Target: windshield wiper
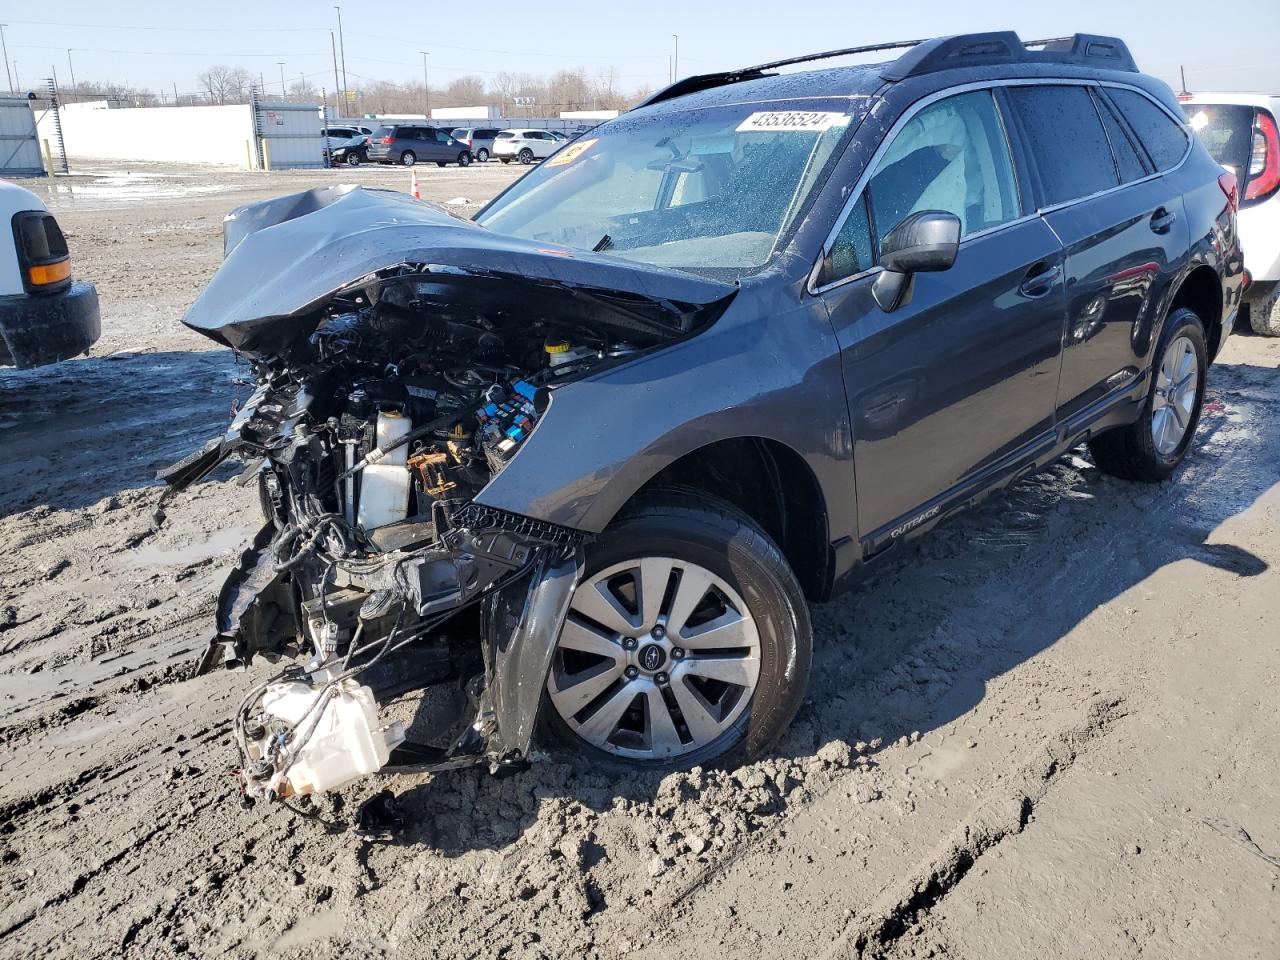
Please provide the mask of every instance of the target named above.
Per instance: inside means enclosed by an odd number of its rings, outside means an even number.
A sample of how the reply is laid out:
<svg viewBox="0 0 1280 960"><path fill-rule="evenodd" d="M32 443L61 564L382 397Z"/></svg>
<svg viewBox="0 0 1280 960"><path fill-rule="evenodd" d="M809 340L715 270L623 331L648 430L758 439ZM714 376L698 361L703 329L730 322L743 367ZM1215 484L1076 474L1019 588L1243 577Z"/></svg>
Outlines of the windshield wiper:
<svg viewBox="0 0 1280 960"><path fill-rule="evenodd" d="M606 234L591 248L592 252L601 252L607 250L612 244L612 237Z"/></svg>

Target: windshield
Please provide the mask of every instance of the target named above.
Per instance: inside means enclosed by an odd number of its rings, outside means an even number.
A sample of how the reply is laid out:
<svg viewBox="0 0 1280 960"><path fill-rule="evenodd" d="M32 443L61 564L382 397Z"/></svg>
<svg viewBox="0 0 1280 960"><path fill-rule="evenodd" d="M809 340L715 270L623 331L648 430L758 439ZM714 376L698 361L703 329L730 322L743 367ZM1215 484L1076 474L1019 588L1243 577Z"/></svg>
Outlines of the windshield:
<svg viewBox="0 0 1280 960"><path fill-rule="evenodd" d="M715 276L749 274L765 267L786 231L811 199L850 132L865 113L865 100L803 101L803 109L785 109L793 104L742 104L618 119L567 145L510 188L477 216L477 222L495 231L527 239L557 243L657 265Z"/></svg>
<svg viewBox="0 0 1280 960"><path fill-rule="evenodd" d="M1183 110L1192 129L1197 133L1215 161L1229 168L1243 181L1249 160L1254 121L1254 108L1246 105L1183 103Z"/></svg>

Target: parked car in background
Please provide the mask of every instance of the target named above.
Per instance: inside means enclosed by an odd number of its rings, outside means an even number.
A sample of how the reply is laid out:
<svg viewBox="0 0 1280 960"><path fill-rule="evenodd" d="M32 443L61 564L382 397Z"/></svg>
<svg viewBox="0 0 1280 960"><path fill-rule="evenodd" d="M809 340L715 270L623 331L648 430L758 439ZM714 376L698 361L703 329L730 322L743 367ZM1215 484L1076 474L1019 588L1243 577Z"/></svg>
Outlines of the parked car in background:
<svg viewBox="0 0 1280 960"><path fill-rule="evenodd" d="M570 135L562 131L553 130L548 131L553 138L562 142L566 142L571 139Z"/></svg>
<svg viewBox="0 0 1280 960"><path fill-rule="evenodd" d="M488 127L486 128L458 128L451 131L454 139L465 145L471 153L473 159L479 162L487 162L492 155L493 142L498 132L498 128Z"/></svg>
<svg viewBox="0 0 1280 960"><path fill-rule="evenodd" d="M564 144L548 131L539 129L510 129L499 131L493 145L493 156L505 164L515 160L527 164L547 158Z"/></svg>
<svg viewBox="0 0 1280 960"><path fill-rule="evenodd" d="M356 139L367 139L368 135L359 128L350 126L331 126L322 130L322 134L326 139L328 147L332 150L349 142Z"/></svg>
<svg viewBox="0 0 1280 960"><path fill-rule="evenodd" d="M442 167L450 163L466 166L470 164L472 155L469 149L444 130L425 124L406 123L381 126L375 130L370 140L368 156L370 161L380 163L396 163L406 166L412 166L419 162L433 162Z"/></svg>
<svg viewBox="0 0 1280 960"><path fill-rule="evenodd" d="M1180 97L1187 120L1216 160L1236 175L1240 194L1238 221L1244 253L1247 285L1243 296L1249 321L1255 333L1280 337L1280 135L1277 124L1280 117L1280 97L1246 93L1206 93Z"/></svg>
<svg viewBox="0 0 1280 960"><path fill-rule="evenodd" d="M37 196L17 185L0 180L0 218L11 227L0 239L0 366L35 367L67 359L86 352L100 335L100 318L97 292L91 283L73 281L68 247L56 220Z"/></svg>
<svg viewBox="0 0 1280 960"><path fill-rule="evenodd" d="M369 141L367 137L360 135L330 148L330 161L333 166L357 166L368 161Z"/></svg>

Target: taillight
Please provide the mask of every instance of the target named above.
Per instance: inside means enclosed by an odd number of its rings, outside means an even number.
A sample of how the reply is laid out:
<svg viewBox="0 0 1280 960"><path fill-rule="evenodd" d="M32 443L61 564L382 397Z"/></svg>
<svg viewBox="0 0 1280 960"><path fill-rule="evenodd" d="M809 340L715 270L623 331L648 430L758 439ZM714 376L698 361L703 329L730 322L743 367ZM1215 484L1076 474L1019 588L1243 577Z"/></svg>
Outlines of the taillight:
<svg viewBox="0 0 1280 960"><path fill-rule="evenodd" d="M379 142L385 145L389 145L393 143L393 137L389 136L384 136Z"/></svg>
<svg viewBox="0 0 1280 960"><path fill-rule="evenodd" d="M71 283L71 268L66 241L53 216L43 211L24 211L13 215L12 226L25 289L30 293L52 292L63 289Z"/></svg>
<svg viewBox="0 0 1280 960"><path fill-rule="evenodd" d="M1244 197L1246 202L1265 198L1275 191L1280 184L1280 137L1275 120L1270 113L1260 110L1257 115L1253 138L1248 172L1249 176Z"/></svg>
<svg viewBox="0 0 1280 960"><path fill-rule="evenodd" d="M1229 171L1222 174L1218 177L1218 183L1233 210L1238 209L1238 199L1237 180L1235 175Z"/></svg>

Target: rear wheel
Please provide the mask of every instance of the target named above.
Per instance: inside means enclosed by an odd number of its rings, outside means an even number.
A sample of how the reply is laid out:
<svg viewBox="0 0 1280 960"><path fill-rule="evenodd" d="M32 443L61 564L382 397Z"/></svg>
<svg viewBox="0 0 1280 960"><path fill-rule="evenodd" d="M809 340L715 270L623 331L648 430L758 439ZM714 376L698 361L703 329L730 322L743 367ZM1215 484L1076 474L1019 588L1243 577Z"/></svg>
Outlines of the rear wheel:
<svg viewBox="0 0 1280 960"><path fill-rule="evenodd" d="M534 153L528 148L522 148L518 154L518 158L521 163L527 165L532 163L534 159Z"/></svg>
<svg viewBox="0 0 1280 960"><path fill-rule="evenodd" d="M406 150L400 156L400 163L404 166L413 166L416 162L417 158L414 152Z"/></svg>
<svg viewBox="0 0 1280 960"><path fill-rule="evenodd" d="M1098 467L1105 472L1126 479L1145 482L1158 482L1168 478L1184 457L1192 441L1201 413L1207 364L1207 351L1203 326L1197 315L1189 309L1179 308L1170 315L1156 357L1147 398L1140 416L1134 424L1097 436L1089 444Z"/></svg>
<svg viewBox="0 0 1280 960"><path fill-rule="evenodd" d="M672 769L709 764L737 765L767 750L782 735L800 705L807 679L812 641L807 607L797 581L775 544L748 518L723 502L683 489L644 504L617 521L593 545L557 644L546 686L544 722L554 737L598 763Z"/></svg>
<svg viewBox="0 0 1280 960"><path fill-rule="evenodd" d="M1249 304L1249 311L1250 324L1254 332L1260 335L1280 337L1280 284L1271 295L1262 300Z"/></svg>
<svg viewBox="0 0 1280 960"><path fill-rule="evenodd" d="M500 158L501 163L505 165L511 162L510 158L506 157Z"/></svg>
<svg viewBox="0 0 1280 960"><path fill-rule="evenodd" d="M476 153L475 159L482 163L488 162L490 155L488 150L484 148L480 148Z"/></svg>

